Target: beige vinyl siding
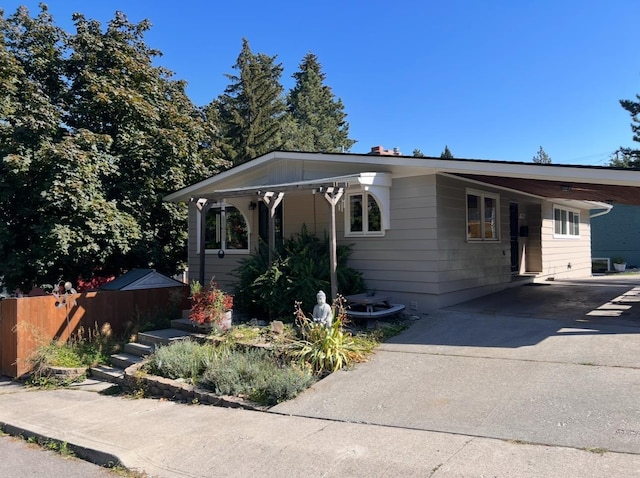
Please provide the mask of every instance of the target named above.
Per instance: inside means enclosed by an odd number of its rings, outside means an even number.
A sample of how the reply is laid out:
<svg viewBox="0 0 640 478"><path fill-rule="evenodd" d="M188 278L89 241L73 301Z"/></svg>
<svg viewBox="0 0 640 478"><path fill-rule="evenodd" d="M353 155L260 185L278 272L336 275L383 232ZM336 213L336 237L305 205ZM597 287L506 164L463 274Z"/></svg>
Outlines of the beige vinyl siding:
<svg viewBox="0 0 640 478"><path fill-rule="evenodd" d="M441 252L439 264L439 293L449 297L441 297L441 302L454 303L458 301L455 293L465 298L484 294L486 288L494 288L511 281L510 264L509 219L509 199L500 194L498 190L445 176L437 176L438 198L438 247ZM499 195L499 241L466 241L466 200L467 188Z"/></svg>
<svg viewBox="0 0 640 478"><path fill-rule="evenodd" d="M542 262L543 270L542 277L565 278L582 278L591 276L592 267L591 260L591 243L589 210L578 210L580 214L579 238L554 237L553 203L547 200L542 207ZM566 209L565 205L558 206Z"/></svg>
<svg viewBox="0 0 640 478"><path fill-rule="evenodd" d="M430 175L394 179L391 189L390 206L390 228L383 237L346 237L342 234L338 235L338 242L351 245L353 252L350 258L349 265L362 273L368 288L392 296L392 302L403 303L409 308L410 302L417 302L418 311L423 311L433 308L435 294L437 294L437 268L439 257L437 249L435 176ZM339 214L339 230L344 232L344 214Z"/></svg>

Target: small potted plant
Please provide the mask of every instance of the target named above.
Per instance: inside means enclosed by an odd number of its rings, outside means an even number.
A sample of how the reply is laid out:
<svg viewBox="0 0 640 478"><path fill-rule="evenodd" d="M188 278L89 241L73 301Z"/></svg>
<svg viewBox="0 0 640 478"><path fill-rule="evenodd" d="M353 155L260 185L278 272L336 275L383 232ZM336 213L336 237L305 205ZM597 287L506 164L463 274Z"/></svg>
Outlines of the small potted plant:
<svg viewBox="0 0 640 478"><path fill-rule="evenodd" d="M621 272L625 271L626 267L626 263L623 257L614 257L613 260L614 269L619 272Z"/></svg>
<svg viewBox="0 0 640 478"><path fill-rule="evenodd" d="M215 326L224 331L228 330L231 326L232 319L233 297L219 288L217 284L212 280L208 285L202 286L199 281L192 281L190 288L192 305L190 310L189 319L196 324L200 326L211 327Z"/></svg>

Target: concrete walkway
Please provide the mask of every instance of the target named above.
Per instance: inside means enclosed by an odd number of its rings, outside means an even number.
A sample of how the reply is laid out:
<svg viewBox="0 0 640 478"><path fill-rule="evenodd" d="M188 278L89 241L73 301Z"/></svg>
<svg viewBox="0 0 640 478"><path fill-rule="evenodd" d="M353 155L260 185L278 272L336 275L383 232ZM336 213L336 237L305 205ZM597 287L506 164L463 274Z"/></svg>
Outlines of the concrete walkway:
<svg viewBox="0 0 640 478"><path fill-rule="evenodd" d="M411 328L380 347L371 360L348 371L333 374L291 401L278 405L268 413L101 395L86 384L84 389L45 391L32 391L7 381L0 382L0 422L8 431L42 435L83 447L86 457L98 462L120 461L123 465L161 477L258 476L275 477L361 477L415 476L450 477L640 477L640 327L635 327L635 304L616 315L589 316L591 310L613 310L609 305L633 305L636 285L631 278L627 283L573 284L575 295L584 287L592 289L577 311L559 316L549 313L526 314L539 305L542 290L555 291L547 287L519 287L520 300L511 307L504 305L515 291L488 298L480 312L467 304L436 312L416 322ZM562 302L550 310L564 311ZM555 284L549 287L571 287L572 284Z"/></svg>

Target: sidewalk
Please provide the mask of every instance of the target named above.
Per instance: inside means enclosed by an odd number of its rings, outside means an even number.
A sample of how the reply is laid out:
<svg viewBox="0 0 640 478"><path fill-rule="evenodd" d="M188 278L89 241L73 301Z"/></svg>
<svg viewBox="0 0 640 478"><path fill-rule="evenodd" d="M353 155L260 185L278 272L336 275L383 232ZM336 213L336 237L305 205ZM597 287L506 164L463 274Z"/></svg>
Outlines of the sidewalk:
<svg viewBox="0 0 640 478"><path fill-rule="evenodd" d="M188 405L152 399L133 399L103 395L86 389L45 391L31 390L7 381L0 381L0 425L13 434L38 435L66 442L74 447L80 447L80 457L99 463L118 461L128 468L143 471L153 477L317 477L393 477L398 476L465 477L597 477L606 476L631 477L640 475L640 455L618 453L600 453L569 448L532 445L493 439L404 428L370 425L198 405Z"/></svg>

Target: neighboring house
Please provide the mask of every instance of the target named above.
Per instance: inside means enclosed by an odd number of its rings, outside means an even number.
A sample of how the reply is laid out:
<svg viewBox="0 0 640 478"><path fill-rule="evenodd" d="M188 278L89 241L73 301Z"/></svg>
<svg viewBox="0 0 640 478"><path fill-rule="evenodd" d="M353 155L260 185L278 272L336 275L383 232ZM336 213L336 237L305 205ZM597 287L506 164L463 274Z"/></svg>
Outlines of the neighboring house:
<svg viewBox="0 0 640 478"><path fill-rule="evenodd" d="M592 254L594 258L608 258L611 264L616 257L622 258L626 261L627 267L640 267L640 206L620 204L614 204L611 212L606 215L592 218Z"/></svg>
<svg viewBox="0 0 640 478"><path fill-rule="evenodd" d="M607 202L640 203L640 172L608 168L476 160L425 158L380 154L381 148L374 154L335 154L274 151L165 197L169 202L189 201L189 279L214 279L228 288L234 281L233 271L257 246L260 236L271 244L300 231L304 224L312 234L335 236L338 243L353 245L349 265L362 272L368 288L392 296L393 303L405 303L408 311L425 312L510 287L524 277L541 280L586 277L591 275L591 239L590 210L602 213L612 208Z"/></svg>

